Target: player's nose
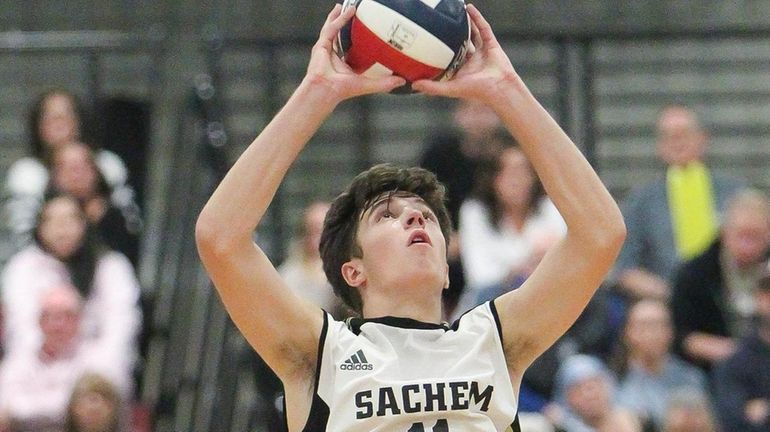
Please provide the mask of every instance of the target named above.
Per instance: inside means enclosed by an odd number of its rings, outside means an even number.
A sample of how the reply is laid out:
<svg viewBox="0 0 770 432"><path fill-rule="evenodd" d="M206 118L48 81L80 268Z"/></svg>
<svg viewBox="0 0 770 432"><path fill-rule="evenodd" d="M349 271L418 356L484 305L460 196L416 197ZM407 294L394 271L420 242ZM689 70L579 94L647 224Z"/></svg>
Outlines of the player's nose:
<svg viewBox="0 0 770 432"><path fill-rule="evenodd" d="M405 227L420 226L425 226L425 219L422 213L419 209L409 208L404 210L404 223Z"/></svg>

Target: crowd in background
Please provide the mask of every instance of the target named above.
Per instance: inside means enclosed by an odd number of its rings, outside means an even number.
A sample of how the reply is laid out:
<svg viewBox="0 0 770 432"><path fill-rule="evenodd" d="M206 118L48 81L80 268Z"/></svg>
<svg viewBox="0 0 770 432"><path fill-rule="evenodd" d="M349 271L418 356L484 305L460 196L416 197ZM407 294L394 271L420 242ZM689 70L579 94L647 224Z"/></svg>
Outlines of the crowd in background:
<svg viewBox="0 0 770 432"><path fill-rule="evenodd" d="M2 268L2 360L0 364L0 431L140 431L144 425L134 424L131 414L137 386L136 374L140 365L138 338L142 326L141 291L134 267L138 259L141 217L125 164L118 155L102 148L92 131L93 123L76 96L65 90L54 90L43 94L32 106L29 123L29 155L15 162L8 170L4 185L3 220L16 252Z"/></svg>
<svg viewBox="0 0 770 432"><path fill-rule="evenodd" d="M632 191L621 203L629 235L613 272L572 328L524 373L519 399L520 415L525 431L659 431L663 432L770 431L770 200L743 180L720 176L707 165L708 132L693 110L682 105L662 106L657 123L656 151L666 168L659 178ZM138 261L141 215L125 164L90 132L89 118L76 96L62 89L43 94L30 111L30 154L10 167L4 185L3 217L17 251L2 270L2 360L0 364L0 431L142 431L130 415L136 396L142 314L135 266ZM480 104L461 102L453 109L453 128L431 135L418 164L433 171L448 188L448 207L455 227L448 249L450 285L444 296L445 318L450 322L468 309L519 287L568 228L545 192L524 153L501 127L494 113ZM321 268L318 244L328 202L317 201L307 207L280 271L290 287L342 320L352 313L334 296ZM259 383L268 400L280 397L280 387L256 358Z"/></svg>

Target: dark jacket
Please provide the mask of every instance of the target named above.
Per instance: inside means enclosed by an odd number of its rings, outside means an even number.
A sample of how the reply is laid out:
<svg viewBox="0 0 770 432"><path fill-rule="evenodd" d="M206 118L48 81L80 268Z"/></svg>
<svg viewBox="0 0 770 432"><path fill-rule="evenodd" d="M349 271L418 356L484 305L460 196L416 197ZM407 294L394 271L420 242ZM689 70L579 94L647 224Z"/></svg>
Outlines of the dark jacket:
<svg viewBox="0 0 770 432"><path fill-rule="evenodd" d="M763 432L770 431L770 417L761 425L752 425L747 422L744 415L746 403L754 399L764 399L770 402L770 342L762 340L756 333L741 341L734 355L715 367L713 376L714 380L715 406L724 431Z"/></svg>
<svg viewBox="0 0 770 432"><path fill-rule="evenodd" d="M704 253L683 264L678 271L674 280L671 305L676 337L675 342L675 350L687 360L692 362L705 370L709 370L711 365L687 356L682 347L683 340L690 334L694 332L701 332L718 336L733 336L729 333L728 320L729 314L724 277L720 263L721 239L717 239Z"/></svg>

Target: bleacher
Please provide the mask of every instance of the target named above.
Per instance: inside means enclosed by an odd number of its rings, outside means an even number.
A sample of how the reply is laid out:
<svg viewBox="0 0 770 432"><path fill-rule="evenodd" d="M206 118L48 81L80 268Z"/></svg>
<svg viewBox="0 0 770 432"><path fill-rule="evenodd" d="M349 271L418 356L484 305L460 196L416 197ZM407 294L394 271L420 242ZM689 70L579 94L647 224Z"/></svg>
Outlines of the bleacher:
<svg viewBox="0 0 770 432"><path fill-rule="evenodd" d="M205 70L190 71L189 96L174 110L174 142L153 144L155 153L163 146L173 146L173 163L164 174L166 188L148 185L149 194L159 196L158 221L145 232L144 250L151 252L142 265L152 267L144 281L152 299L152 314L145 319L151 334L144 372L143 399L152 409L157 431L266 431L257 414L274 401L260 399L253 374L251 350L230 322L198 261L194 246L193 231L196 216L222 172L264 126L303 76L312 40L251 40L222 37L199 41ZM630 188L654 177L661 171L654 152L654 121L661 104L678 101L695 107L712 133L710 157L717 171L747 177L751 183L770 191L770 32L710 34L704 32L678 35L639 34L611 35L502 35L504 47L530 88L584 149L616 197L622 198ZM449 123L447 102L418 96L377 96L344 103L316 136L290 172L256 237L274 261L280 261L301 209L313 199L333 197L353 175L374 162L414 163L430 131ZM10 84L0 88L0 174L26 151L26 111L33 96L52 85L64 86L92 100L122 94L153 103L163 85L158 45L135 42L143 38L131 35L97 32L79 35L0 33L0 78Z"/></svg>

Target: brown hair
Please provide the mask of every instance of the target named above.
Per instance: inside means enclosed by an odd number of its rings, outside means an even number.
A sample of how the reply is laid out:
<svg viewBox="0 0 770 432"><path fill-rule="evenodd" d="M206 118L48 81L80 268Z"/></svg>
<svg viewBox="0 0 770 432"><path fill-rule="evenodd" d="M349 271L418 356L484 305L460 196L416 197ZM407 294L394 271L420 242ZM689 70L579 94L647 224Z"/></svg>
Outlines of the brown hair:
<svg viewBox="0 0 770 432"><path fill-rule="evenodd" d="M357 290L347 284L341 273L342 265L353 257L362 257L363 253L357 243L356 234L360 220L363 214L373 203L375 199L387 193L404 192L420 196L436 215L443 234L448 244L451 232L451 223L445 200L445 188L430 171L418 167L404 168L388 164L379 164L356 176L349 187L333 201L325 219L319 247L325 273L337 296L353 309L360 312L362 307L361 299Z"/></svg>
<svg viewBox="0 0 770 432"><path fill-rule="evenodd" d="M120 421L120 414L122 401L119 393L116 387L112 382L100 375L95 373L86 373L77 380L70 398L67 408L65 428L64 432L77 432L80 430L75 419L76 417L74 410L75 405L80 398L89 393L96 393L103 397L109 402L113 409L109 427L106 431L115 432L119 431Z"/></svg>
<svg viewBox="0 0 770 432"><path fill-rule="evenodd" d="M517 141L504 129L496 129L490 138L490 141L496 141L500 148L492 155L479 160L473 194L488 210L488 218L490 223L495 229L500 230L503 217L503 209L495 188L495 182L503 167L502 162L502 157L505 151L512 150L523 152ZM544 190L537 174L528 159L527 161L534 179L528 204L528 215L537 211L537 203L545 194Z"/></svg>

